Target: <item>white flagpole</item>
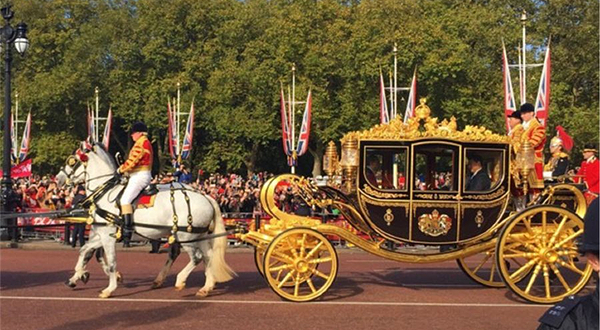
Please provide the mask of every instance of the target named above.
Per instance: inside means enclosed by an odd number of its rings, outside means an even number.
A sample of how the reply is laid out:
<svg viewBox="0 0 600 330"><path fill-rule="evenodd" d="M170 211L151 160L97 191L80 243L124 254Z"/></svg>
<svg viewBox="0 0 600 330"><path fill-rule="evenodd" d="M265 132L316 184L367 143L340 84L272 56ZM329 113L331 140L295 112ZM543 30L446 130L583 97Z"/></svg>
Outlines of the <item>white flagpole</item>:
<svg viewBox="0 0 600 330"><path fill-rule="evenodd" d="M390 93L389 92L390 106L390 120L394 118L392 118L393 114L391 113L393 110L394 105L393 92L392 94L393 86L393 79L392 74L393 73L389 72L389 83L390 89L389 87Z"/></svg>
<svg viewBox="0 0 600 330"><path fill-rule="evenodd" d="M390 119L392 119L396 118L397 112L397 46L395 42L393 49L394 59L394 77L393 94L394 94L393 101L394 99L393 113Z"/></svg>
<svg viewBox="0 0 600 330"><path fill-rule="evenodd" d="M291 105L292 111L292 118L291 116L292 124L292 128L291 126L292 134L292 157L296 156L295 155L296 146L295 139L295 73L296 67L295 69L295 64L293 64L292 69L292 101ZM292 164L291 173L295 175L295 168L294 164Z"/></svg>
<svg viewBox="0 0 600 330"><path fill-rule="evenodd" d="M523 11L522 16L521 14L522 30L522 42L523 46L522 57L522 68L523 72L522 77L523 78L522 85L523 89L522 98L522 104L527 102L526 101L526 90L527 92L526 85L526 28L527 16L526 11Z"/></svg>
<svg viewBox="0 0 600 330"><path fill-rule="evenodd" d="M99 112L99 89L96 85L95 90L95 115L94 120L95 122L93 136L95 142L99 141L98 140L99 132L99 123L100 119Z"/></svg>
<svg viewBox="0 0 600 330"><path fill-rule="evenodd" d="M180 101L180 82L177 82L177 107L176 112L177 110L176 121L176 140L178 153L177 158L178 156L178 159L181 154L180 133L181 114Z"/></svg>
<svg viewBox="0 0 600 330"><path fill-rule="evenodd" d="M15 92L15 98L16 102L15 107L14 121L13 119L14 126L13 139L15 156L17 163L20 151L20 144L18 144L18 137L19 109L19 96L18 92L19 91Z"/></svg>
<svg viewBox="0 0 600 330"><path fill-rule="evenodd" d="M288 126L291 126L292 118L293 118L292 109L292 98L291 100L292 95L291 88L288 84L288 105L287 109L288 113ZM293 154L293 150L294 146L292 140L292 132L288 132L289 134L288 139L289 139L291 143L290 144L291 146L289 152ZM291 173L294 174L295 170L293 166L291 168ZM292 156L287 156L290 157Z"/></svg>

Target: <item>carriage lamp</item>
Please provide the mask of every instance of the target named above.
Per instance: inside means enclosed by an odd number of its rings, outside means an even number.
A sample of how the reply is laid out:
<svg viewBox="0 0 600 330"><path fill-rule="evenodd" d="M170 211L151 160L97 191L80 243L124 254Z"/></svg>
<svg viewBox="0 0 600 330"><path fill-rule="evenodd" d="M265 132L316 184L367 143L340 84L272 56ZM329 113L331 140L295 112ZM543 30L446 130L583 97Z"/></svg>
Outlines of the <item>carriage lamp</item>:
<svg viewBox="0 0 600 330"><path fill-rule="evenodd" d="M340 163L343 172L342 181L342 186L346 193L353 192L355 188L354 184L356 177L359 163L358 146L358 139L353 136L347 136L342 142L342 155Z"/></svg>
<svg viewBox="0 0 600 330"><path fill-rule="evenodd" d="M17 201L18 197L12 189L13 182L11 176L11 130L6 128L10 127L11 109L11 65L12 61L11 46L13 43L18 53L22 55L28 50L29 42L26 36L28 26L24 23L19 23L15 29L9 24L14 15L10 5L1 8L0 12L6 23L0 29L1 44L0 51L4 53L5 68L4 91L4 112L3 125L4 129L3 142L3 164L2 162L3 175L1 183L2 191L1 189L2 213L8 213L12 212ZM16 226L11 232L3 231L0 234L0 240L12 239L11 247L17 247L17 242L18 234ZM16 224L16 219L9 219L1 218L1 225L12 225Z"/></svg>
<svg viewBox="0 0 600 330"><path fill-rule="evenodd" d="M528 178L531 172L535 167L535 156L533 148L529 142L530 141L525 141L521 147L517 158L517 162L519 166L520 173L522 177L524 194L527 195L528 191Z"/></svg>
<svg viewBox="0 0 600 330"><path fill-rule="evenodd" d="M336 170L338 163L338 154L336 146L334 142L330 141L327 146L325 153L323 157L323 169L328 176L330 182L333 182Z"/></svg>

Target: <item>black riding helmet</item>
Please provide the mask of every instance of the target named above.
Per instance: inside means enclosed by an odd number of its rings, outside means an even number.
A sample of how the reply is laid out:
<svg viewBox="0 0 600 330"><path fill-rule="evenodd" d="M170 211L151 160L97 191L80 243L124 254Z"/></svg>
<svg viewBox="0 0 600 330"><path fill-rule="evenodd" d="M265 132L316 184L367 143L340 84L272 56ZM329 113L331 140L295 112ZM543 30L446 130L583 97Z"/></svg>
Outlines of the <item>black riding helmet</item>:
<svg viewBox="0 0 600 330"><path fill-rule="evenodd" d="M131 134L138 132L142 132L146 133L148 132L148 128L147 127L143 122L139 121L137 122L136 122L131 126L130 133Z"/></svg>

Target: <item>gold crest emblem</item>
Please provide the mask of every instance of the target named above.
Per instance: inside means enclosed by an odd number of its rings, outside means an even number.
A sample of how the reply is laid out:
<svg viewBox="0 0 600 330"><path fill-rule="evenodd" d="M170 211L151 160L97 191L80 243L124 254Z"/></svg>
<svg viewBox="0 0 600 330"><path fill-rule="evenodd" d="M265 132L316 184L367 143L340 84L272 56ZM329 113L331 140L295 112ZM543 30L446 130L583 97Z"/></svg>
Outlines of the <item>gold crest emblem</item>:
<svg viewBox="0 0 600 330"><path fill-rule="evenodd" d="M392 214L392 210L388 208L386 211L385 215L383 217L384 221L386 222L388 226L390 226L394 219L394 215Z"/></svg>
<svg viewBox="0 0 600 330"><path fill-rule="evenodd" d="M418 222L418 226L421 231L427 235L435 237L447 234L452 226L452 219L448 215L442 214L440 215L438 210L435 208L431 214L424 214L420 216Z"/></svg>

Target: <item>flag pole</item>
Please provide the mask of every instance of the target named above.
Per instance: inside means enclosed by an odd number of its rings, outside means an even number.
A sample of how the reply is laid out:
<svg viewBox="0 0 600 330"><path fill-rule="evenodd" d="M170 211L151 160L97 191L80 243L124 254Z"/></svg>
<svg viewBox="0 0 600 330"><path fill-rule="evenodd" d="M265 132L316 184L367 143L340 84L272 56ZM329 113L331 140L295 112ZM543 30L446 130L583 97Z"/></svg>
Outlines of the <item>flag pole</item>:
<svg viewBox="0 0 600 330"><path fill-rule="evenodd" d="M292 98L291 109L292 115L291 119L292 123L291 132L292 130L292 161L291 174L295 174L296 149L295 132L295 77L295 63L293 63L292 68Z"/></svg>
<svg viewBox="0 0 600 330"><path fill-rule="evenodd" d="M393 51L394 57L394 86L393 84L394 95L393 99L394 99L393 113L391 119L392 119L396 118L397 112L397 45L398 44L394 43Z"/></svg>
<svg viewBox="0 0 600 330"><path fill-rule="evenodd" d="M178 155L177 154L178 160L178 164L180 161L181 150L180 135L181 112L180 103L180 87L181 85L179 81L177 83L177 107L176 112L177 110L176 129L176 139Z"/></svg>
<svg viewBox="0 0 600 330"><path fill-rule="evenodd" d="M522 76L523 80L522 84L523 88L522 99L522 104L526 103L526 90L527 92L526 85L526 30L527 14L525 10L524 9L521 16L522 28L522 43L523 47L522 56L522 68L523 72Z"/></svg>
<svg viewBox="0 0 600 330"><path fill-rule="evenodd" d="M94 119L95 123L93 135L94 141L98 141L98 137L99 133L98 131L99 127L99 89L96 85L95 90L95 115Z"/></svg>
<svg viewBox="0 0 600 330"><path fill-rule="evenodd" d="M18 144L18 125L20 121L19 120L19 94L17 90L15 93L15 108L14 121L13 119L14 125L14 134L13 138L14 148L15 163L18 164L19 162L19 157L20 144Z"/></svg>

